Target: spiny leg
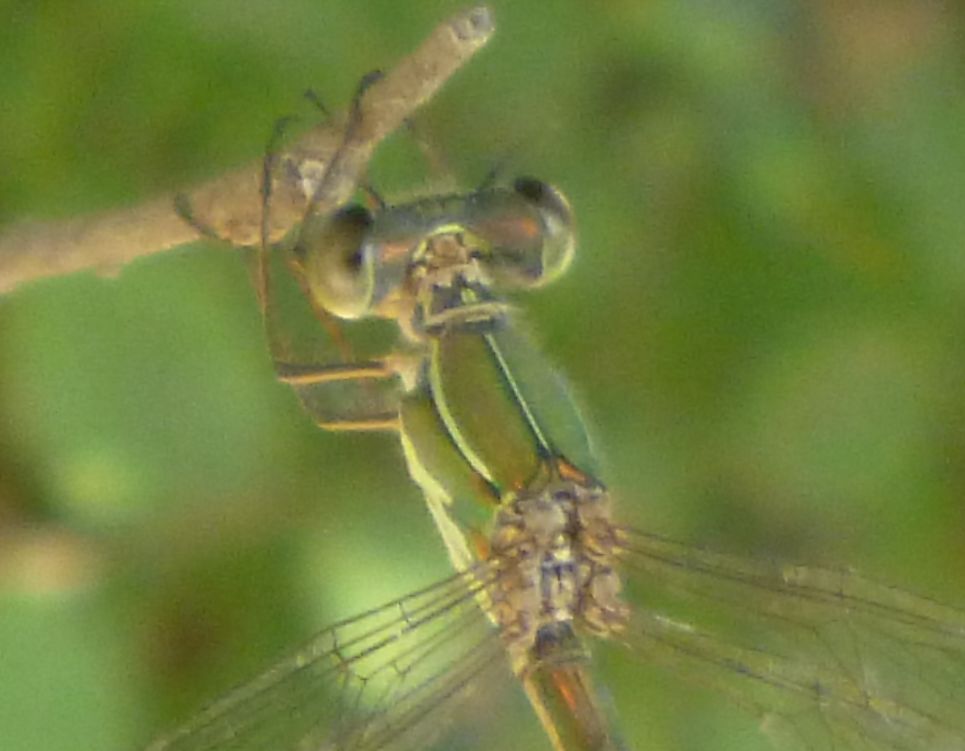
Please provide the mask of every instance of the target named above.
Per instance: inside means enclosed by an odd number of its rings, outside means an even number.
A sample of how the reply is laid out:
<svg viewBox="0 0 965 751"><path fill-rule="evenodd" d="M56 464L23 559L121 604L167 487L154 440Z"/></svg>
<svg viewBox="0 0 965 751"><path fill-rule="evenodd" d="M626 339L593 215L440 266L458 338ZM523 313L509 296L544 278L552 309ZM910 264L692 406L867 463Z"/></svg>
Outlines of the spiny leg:
<svg viewBox="0 0 965 751"><path fill-rule="evenodd" d="M288 128L297 118L293 116L286 116L276 121L266 146L262 169L261 181L262 213L260 227L260 238L256 268L255 285L261 311L266 324L266 336L273 347L271 333L268 329L268 312L271 304L270 295L271 280L269 258L271 250L270 233L270 216L274 177L279 154L279 146ZM344 359L351 359L351 352L340 327L331 315L313 304L313 311L321 324L337 344ZM326 118L330 116L326 107L318 95L312 90L307 90L305 96ZM297 267L292 273L298 273Z"/></svg>
<svg viewBox="0 0 965 751"><path fill-rule="evenodd" d="M259 258L259 279L256 286L263 312L267 305L268 268L267 257L270 245L270 208L275 171L279 153L279 146L287 129L297 118L293 116L285 116L276 122L266 147L261 176L262 211L260 231ZM350 138L360 119L360 101L366 90L376 81L384 75L379 69L368 73L363 76L353 96L350 113L343 137L337 149L330 159L312 194L307 197L305 217L312 213L319 192L326 180L327 176ZM304 96L327 120L332 116L319 95L312 88L304 91ZM334 323L330 319L322 321L327 330Z"/></svg>
<svg viewBox="0 0 965 751"><path fill-rule="evenodd" d="M400 373L395 356L358 362L336 318L320 304L309 291L301 264L295 254L281 247L273 248L270 239L270 215L273 184L278 163L278 146L292 118L285 118L277 122L267 146L262 171L262 217L257 269L256 287L278 378L293 387L318 425L328 430L347 431L398 430L398 415L396 410L375 409L346 416L333 416L327 406L327 400L318 398L319 391L327 389L338 397L340 388L357 388L361 394L372 393L372 404L387 402L383 395L399 388ZM293 362L276 339L273 323L279 303L272 278L271 257L272 252L284 254L284 269L274 268L275 272L292 278L299 288L289 290L303 299L337 351L341 362ZM329 163L333 163L359 121L359 102L365 90L381 73L364 76L355 95L342 143ZM328 114L323 103L312 91L305 95L321 112ZM326 172L319 181L316 191L323 189ZM313 202L309 201L306 217L313 211ZM353 398L352 403L366 400ZM277 313L278 320L285 314Z"/></svg>
<svg viewBox="0 0 965 751"><path fill-rule="evenodd" d="M275 360L275 366L278 379L292 387L299 395L318 426L330 431L397 431L401 428L397 399L404 390L411 389L421 376L421 370L424 366L424 356L419 351L394 351L380 358L328 364L297 364ZM370 403L379 402L378 388L390 389L394 397L391 408L371 409L348 416L342 415L333 417L309 406L313 401L310 391L314 389L330 389L346 386L358 388L363 395L370 388L375 394Z"/></svg>
<svg viewBox="0 0 965 751"><path fill-rule="evenodd" d="M202 221L195 215L190 198L185 192L180 192L175 195L173 200L175 212L182 220L198 232L200 237L220 242L231 243L230 239L221 235L207 224Z"/></svg>
<svg viewBox="0 0 965 751"><path fill-rule="evenodd" d="M278 155L278 146L288 128L296 118L292 116L285 116L276 121L266 146L262 167L260 190L262 201L262 207L255 279L255 286L260 308L264 317L270 303L269 290L270 279L268 257L270 250L270 208L275 168Z"/></svg>
<svg viewBox="0 0 965 751"><path fill-rule="evenodd" d="M305 217L315 214L319 205L323 203L327 197L333 175L340 166L346 149L351 145L355 131L358 127L362 120L361 103L365 93L373 84L385 75L381 70L374 70L365 74L360 80L353 97L344 131L343 136L337 148L328 161L309 198L305 213ZM326 108L314 94L306 91L306 96L318 106L319 104L323 112L327 112Z"/></svg>

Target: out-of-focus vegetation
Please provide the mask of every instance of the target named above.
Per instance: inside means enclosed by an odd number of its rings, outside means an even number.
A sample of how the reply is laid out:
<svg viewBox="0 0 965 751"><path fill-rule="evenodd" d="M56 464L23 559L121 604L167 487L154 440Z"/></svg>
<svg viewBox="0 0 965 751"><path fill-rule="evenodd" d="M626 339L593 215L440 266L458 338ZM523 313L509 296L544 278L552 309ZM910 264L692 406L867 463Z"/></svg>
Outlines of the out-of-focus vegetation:
<svg viewBox="0 0 965 751"><path fill-rule="evenodd" d="M591 423L624 518L654 531L733 552L848 566L958 604L965 603L965 61L964 17L949 4L893 0L549 2L494 2L499 31L492 44L427 110L418 124L463 186L473 186L497 163L556 182L572 197L582 242L572 273L525 304L549 356L567 373ZM286 387L275 383L241 254L205 243L140 262L110 278L82 275L36 283L0 300L0 747L25 751L130 749L319 627L441 577L448 566L443 550L391 436L327 435L313 428ZM304 107L298 97L310 87L336 107L347 101L360 75L409 51L456 2L87 1L6 3L0 49L0 220L67 216L131 203L258 156L276 118ZM612 690L651 750L758 748L751 721L660 676L628 684L612 669ZM439 187L403 135L375 160L371 179L390 200Z"/></svg>

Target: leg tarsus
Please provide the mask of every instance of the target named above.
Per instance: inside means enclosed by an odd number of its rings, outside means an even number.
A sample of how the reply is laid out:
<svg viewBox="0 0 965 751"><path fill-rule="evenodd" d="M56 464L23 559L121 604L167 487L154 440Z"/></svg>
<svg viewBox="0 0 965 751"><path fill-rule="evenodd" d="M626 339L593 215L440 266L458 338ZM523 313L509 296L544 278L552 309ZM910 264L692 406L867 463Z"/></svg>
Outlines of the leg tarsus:
<svg viewBox="0 0 965 751"><path fill-rule="evenodd" d="M321 112L326 119L331 117L331 114L321 98L313 89L307 89L303 94L304 97Z"/></svg>
<svg viewBox="0 0 965 751"><path fill-rule="evenodd" d="M229 238L220 235L212 228L200 220L194 213L191 203L190 197L184 192L180 192L175 195L173 200L175 212L186 223L198 232L199 236L208 239L233 244Z"/></svg>
<svg viewBox="0 0 965 751"><path fill-rule="evenodd" d="M364 74L360 80L353 97L350 112L347 133L356 127L361 117L361 103L365 93L370 87L385 75L382 70L376 69Z"/></svg>

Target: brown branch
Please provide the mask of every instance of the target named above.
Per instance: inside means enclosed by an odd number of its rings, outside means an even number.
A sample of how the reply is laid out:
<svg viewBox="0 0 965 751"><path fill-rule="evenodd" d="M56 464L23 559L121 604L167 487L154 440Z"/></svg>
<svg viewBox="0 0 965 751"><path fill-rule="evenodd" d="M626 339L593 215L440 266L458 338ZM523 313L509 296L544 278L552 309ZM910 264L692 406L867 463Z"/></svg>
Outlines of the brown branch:
<svg viewBox="0 0 965 751"><path fill-rule="evenodd" d="M485 5L463 11L438 26L415 52L400 61L393 69L367 87L358 103L357 117L346 136L347 112L333 117L306 133L279 155L272 188L270 237L277 240L301 219L310 202L314 211L323 211L349 199L376 147L440 89L443 84L491 38L494 28L491 12ZM0 236L0 294L30 280L88 269L112 271L137 258L197 240L202 234L176 211L177 194L155 198L137 206L53 223L24 223L7 228ZM263 204L261 184L263 164L261 159L182 192L196 223L235 245L249 245L258 243Z"/></svg>

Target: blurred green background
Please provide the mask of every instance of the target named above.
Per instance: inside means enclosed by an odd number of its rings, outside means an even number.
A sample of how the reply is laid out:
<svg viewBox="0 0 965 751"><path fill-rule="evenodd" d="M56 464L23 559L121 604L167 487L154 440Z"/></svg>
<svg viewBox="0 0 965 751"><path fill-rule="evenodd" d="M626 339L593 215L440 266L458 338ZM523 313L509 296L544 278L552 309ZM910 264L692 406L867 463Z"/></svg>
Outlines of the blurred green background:
<svg viewBox="0 0 965 751"><path fill-rule="evenodd" d="M512 3L494 2L498 31L491 45L425 110L419 124L463 186L474 186L501 159L511 172L539 175L563 187L577 211L582 245L571 274L526 305L549 356L567 373L590 421L624 519L648 529L731 552L856 568L882 579L965 605L965 50L962 12L942 3L894 0L571 2ZM272 372L241 256L227 248L201 244L132 264L110 279L87 274L36 283L0 299L0 747L21 750L129 750L321 626L435 580L448 570L443 549L391 436L327 435L313 427ZM0 220L58 218L134 203L258 156L277 117L302 109L301 92L311 87L335 108L347 102L361 74L407 54L458 3L178 0L8 2L0 6ZM658 674L624 682L615 667L611 679L635 739L653 751L765 748L751 720ZM372 180L390 200L435 189L404 136L389 144L372 167ZM524 733L538 733L517 701Z"/></svg>

